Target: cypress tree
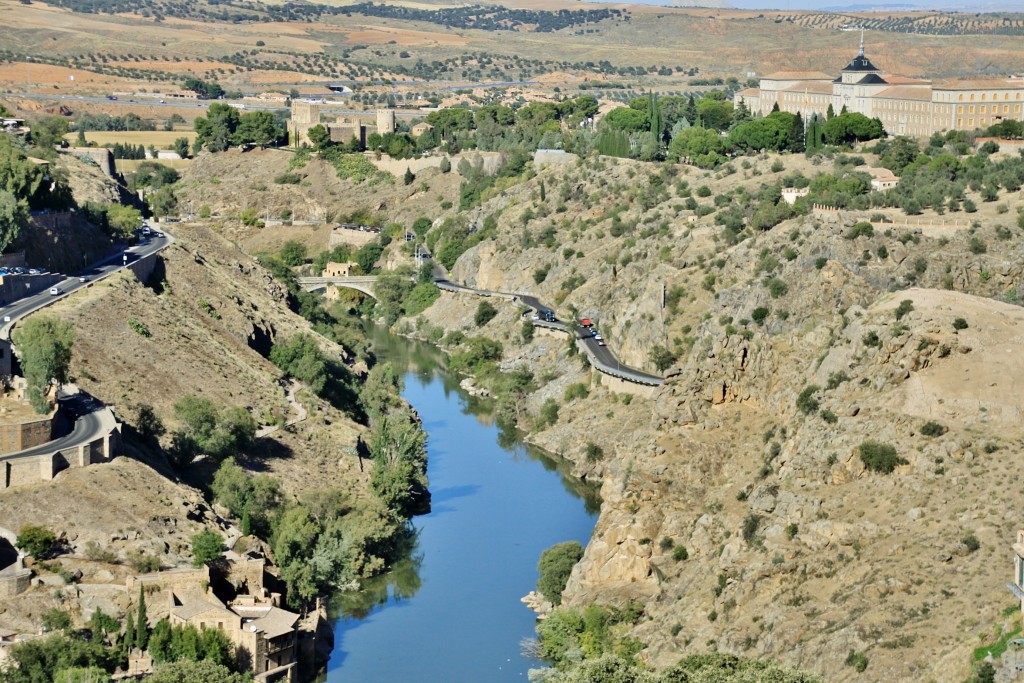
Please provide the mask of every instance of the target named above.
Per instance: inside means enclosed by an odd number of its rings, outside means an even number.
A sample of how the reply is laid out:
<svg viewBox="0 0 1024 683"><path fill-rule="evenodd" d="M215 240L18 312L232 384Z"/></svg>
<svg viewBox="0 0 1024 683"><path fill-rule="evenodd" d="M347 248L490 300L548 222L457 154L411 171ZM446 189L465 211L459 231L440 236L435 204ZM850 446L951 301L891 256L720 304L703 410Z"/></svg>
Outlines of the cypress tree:
<svg viewBox="0 0 1024 683"><path fill-rule="evenodd" d="M662 142L663 128L662 115L657 96L652 92L649 93L648 113L650 121L650 131L654 136L658 143Z"/></svg>
<svg viewBox="0 0 1024 683"><path fill-rule="evenodd" d="M775 112L779 112L780 108L778 102L776 101L773 105L771 112L773 113Z"/></svg>
<svg viewBox="0 0 1024 683"><path fill-rule="evenodd" d="M404 175L404 185L408 185L412 184L415 179L415 175L411 171L408 165Z"/></svg>
<svg viewBox="0 0 1024 683"><path fill-rule="evenodd" d="M835 115L835 112L832 104L830 103L828 106L826 114L826 119L828 120L832 119Z"/></svg>
<svg viewBox="0 0 1024 683"><path fill-rule="evenodd" d="M790 151L796 153L803 152L805 148L805 139L804 120L799 112L794 116L789 136L789 145Z"/></svg>
<svg viewBox="0 0 1024 683"><path fill-rule="evenodd" d="M133 612L128 612L126 621L125 632L121 644L122 655L125 657L129 654L133 647L135 639L136 633L135 621Z"/></svg>
<svg viewBox="0 0 1024 683"><path fill-rule="evenodd" d="M136 630L134 642L135 647L143 650L146 649L148 642L148 621L144 591L142 586L140 586L139 597L138 615L136 622Z"/></svg>
<svg viewBox="0 0 1024 683"><path fill-rule="evenodd" d="M540 201L542 202L546 201L546 196L545 183L541 180L539 186Z"/></svg>
<svg viewBox="0 0 1024 683"><path fill-rule="evenodd" d="M684 108L683 113L685 118L692 126L696 126L697 115L697 111L695 102L693 96L689 94L688 100Z"/></svg>

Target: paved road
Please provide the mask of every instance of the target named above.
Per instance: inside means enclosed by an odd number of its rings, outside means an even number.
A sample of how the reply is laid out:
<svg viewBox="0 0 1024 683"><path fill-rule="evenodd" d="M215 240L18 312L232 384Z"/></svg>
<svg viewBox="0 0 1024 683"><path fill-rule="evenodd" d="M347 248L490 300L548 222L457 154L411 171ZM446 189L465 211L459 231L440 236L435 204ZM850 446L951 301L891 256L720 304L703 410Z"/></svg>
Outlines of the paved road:
<svg viewBox="0 0 1024 683"><path fill-rule="evenodd" d="M590 336L590 331L583 328L576 328L557 319L553 321L533 320L535 325L564 331L574 335L583 342L584 347L593 364L603 372L626 380L648 385L659 385L663 383L663 378L622 364L607 347L599 345L596 339ZM508 295L504 293L479 290L454 284L446 280L441 280L437 282L439 288L451 291L488 295ZM516 294L517 299L539 313L543 310L555 310L544 304L538 298L525 294Z"/></svg>
<svg viewBox="0 0 1024 683"><path fill-rule="evenodd" d="M38 446L6 455L0 456L0 461L15 460L49 454L90 442L107 433L116 426L116 420L100 401L89 395L82 392L58 397L63 409L75 419L74 429L65 436Z"/></svg>
<svg viewBox="0 0 1024 683"><path fill-rule="evenodd" d="M50 304L54 301L69 295L80 288L88 286L90 282L104 277L124 267L125 263L130 263L166 248L173 240L168 237L151 236L123 252L118 253L75 274L67 277L54 286L64 291L61 295L53 296L46 290L38 294L27 297L0 309L0 313L3 317L0 327L0 339L9 340L11 328L17 320ZM86 282L79 281L81 276L88 278ZM128 257L126 262L124 255Z"/></svg>
<svg viewBox="0 0 1024 683"><path fill-rule="evenodd" d="M3 324L0 328L0 338L9 339L10 330L18 320L68 295L95 280L104 278L143 257L156 253L173 243L173 238L150 236L135 246L101 261L55 285L64 292L59 295L50 295L48 291L23 299L0 310L3 317ZM116 426L116 421L111 411L95 398L76 390L76 393L60 395L58 399L63 407L75 421L74 429L65 436L36 447L0 456L0 460L13 460L47 454L88 443L107 433ZM80 281L81 275L89 279L85 282Z"/></svg>

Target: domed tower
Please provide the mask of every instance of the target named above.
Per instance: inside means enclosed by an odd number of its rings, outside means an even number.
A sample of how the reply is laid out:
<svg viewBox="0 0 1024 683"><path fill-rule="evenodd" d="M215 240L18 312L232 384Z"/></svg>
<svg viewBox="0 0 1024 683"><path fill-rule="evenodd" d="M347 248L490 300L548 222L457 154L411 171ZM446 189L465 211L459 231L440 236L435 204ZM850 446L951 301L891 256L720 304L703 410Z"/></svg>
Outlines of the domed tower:
<svg viewBox="0 0 1024 683"><path fill-rule="evenodd" d="M860 45L858 54L842 71L841 82L845 84L852 84L864 81L865 77L870 74L879 74L880 70L874 66L872 62L865 56L864 47L864 34L862 30Z"/></svg>
<svg viewBox="0 0 1024 683"><path fill-rule="evenodd" d="M840 76L833 81L832 107L838 115L843 109L870 117L874 116L871 98L877 93L889 87L889 83L880 75L881 71L864 55L864 34L862 30L859 52L842 71Z"/></svg>
<svg viewBox="0 0 1024 683"><path fill-rule="evenodd" d="M376 109L376 121L377 133L381 135L395 132L396 128L396 118L394 109Z"/></svg>

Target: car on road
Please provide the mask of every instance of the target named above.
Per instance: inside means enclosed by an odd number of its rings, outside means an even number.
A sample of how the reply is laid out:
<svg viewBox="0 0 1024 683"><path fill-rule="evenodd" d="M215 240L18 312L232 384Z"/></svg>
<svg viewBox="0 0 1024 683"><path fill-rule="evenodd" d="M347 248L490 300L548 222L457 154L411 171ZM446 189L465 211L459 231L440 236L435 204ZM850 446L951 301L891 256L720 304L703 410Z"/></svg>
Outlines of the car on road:
<svg viewBox="0 0 1024 683"><path fill-rule="evenodd" d="M79 275L79 282L88 282L89 278L89 277L85 275L81 275L80 277Z"/></svg>
<svg viewBox="0 0 1024 683"><path fill-rule="evenodd" d="M606 344L603 338L596 339L599 346L606 346Z"/></svg>
<svg viewBox="0 0 1024 683"><path fill-rule="evenodd" d="M58 296L64 293L63 289L59 287L54 287L50 288L49 293L52 296Z"/></svg>

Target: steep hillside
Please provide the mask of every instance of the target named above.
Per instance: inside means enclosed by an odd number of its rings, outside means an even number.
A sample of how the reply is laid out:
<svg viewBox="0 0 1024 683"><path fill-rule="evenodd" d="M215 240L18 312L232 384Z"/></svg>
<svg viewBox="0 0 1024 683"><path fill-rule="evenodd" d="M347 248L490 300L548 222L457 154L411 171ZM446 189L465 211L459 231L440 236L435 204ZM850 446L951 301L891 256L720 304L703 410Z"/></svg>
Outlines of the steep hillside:
<svg viewBox="0 0 1024 683"><path fill-rule="evenodd" d="M730 231L683 209L684 198L705 195L700 204L728 207L714 198L758 194L758 185L779 180L764 158L742 172L715 174L610 161L541 171L536 178L482 205L478 212L497 217L497 237L467 251L454 270L455 279L498 290L531 292L569 312L600 318L601 331L625 361L655 371L655 360L677 357L665 384L652 400L634 399L655 415L648 425L615 428L606 391L570 408L572 417L531 435L531 440L577 459L579 471L603 476L601 521L564 595L572 603L644 601L650 619L636 628L653 664L669 664L682 653L710 648L778 658L844 681L858 676L845 662L849 651L865 653L878 680L963 680L972 648L1002 621L1001 610L1014 601L1004 588L1011 557L1005 550L1022 521L1007 483L1021 434L1016 387L1024 367L1012 360L1024 319L1014 302L1023 261L1016 229L991 208L970 218L934 215L918 220L924 227L877 224L871 235L854 237L851 226L876 214L906 220L887 211L830 213L793 219L730 246ZM867 440L893 446L899 462L892 475L866 471L859 449ZM585 457L583 433L603 446L604 460L596 464ZM803 159L785 158L786 171L818 172ZM1013 205L1016 192L998 198ZM499 334L508 348L516 338Z"/></svg>
<svg viewBox="0 0 1024 683"><path fill-rule="evenodd" d="M306 389L297 393L301 407L289 404L281 371L265 358L273 342L310 330L310 324L287 309L285 288L257 263L206 227L176 225L175 244L162 253L158 268L146 286L127 272L94 283L45 311L75 326L71 375L81 387L111 406L126 426L125 455L108 464L64 471L52 482L0 491L1 525L16 532L25 524L43 524L66 538L72 551L57 561L67 572L82 571L75 590L66 592L64 607L88 616L97 605L116 615L126 605L124 594L106 585L122 583L139 556L153 557L165 569L189 563L191 536L204 527L224 530L223 523L194 485L212 474L209 461L201 459L179 474L167 465L164 452L133 434L147 405L169 431L179 426L171 406L185 396L206 397L222 408L242 406L264 426L296 419L303 408L309 416L291 427L268 431L240 461L251 471L270 474L280 482L284 498L291 500L314 487L332 487L344 490L355 507L368 495L369 471L353 454L362 426ZM34 631L40 614L53 606L45 585L6 603L0 613L0 627ZM335 358L346 359L344 348L316 335L323 350ZM56 575L42 572L47 585L64 584ZM170 446L169 433L161 445Z"/></svg>
<svg viewBox="0 0 1024 683"><path fill-rule="evenodd" d="M478 297L449 294L398 329L460 348L446 332L486 336L503 343L501 369L529 368L537 389L512 408L532 441L575 461L577 474L602 481L603 508L597 529L563 596L569 604L644 602L646 618L632 632L647 646L641 656L657 667L675 661L682 653L718 650L775 658L822 673L830 680L854 680L863 654L872 679L958 681L967 676L971 649L1003 625L1010 542L1022 520L1007 483L1022 434L1015 394L1024 367L1012 359L1022 320L1015 286L1024 266L1019 227L1007 211L1021 196L1003 189L994 202L965 187L978 211L907 218L893 209L809 212L760 231L750 228L782 186L823 173L850 174L848 159L761 156L738 160L717 171L603 159L541 169L482 193L483 202L464 212L442 216L392 200L398 185L380 195L379 211L404 227L421 214L435 219L427 240L435 254L459 254L452 279L482 288L536 294L567 319L575 313L593 318L622 361L668 377L652 399L619 395L571 354L564 338L522 334L521 307L496 299L497 316L477 324ZM340 212L364 207L366 188L357 187L336 204ZM286 230L249 231L269 247L290 238ZM455 202L453 176L433 200ZM396 262L393 246L382 262Z"/></svg>

